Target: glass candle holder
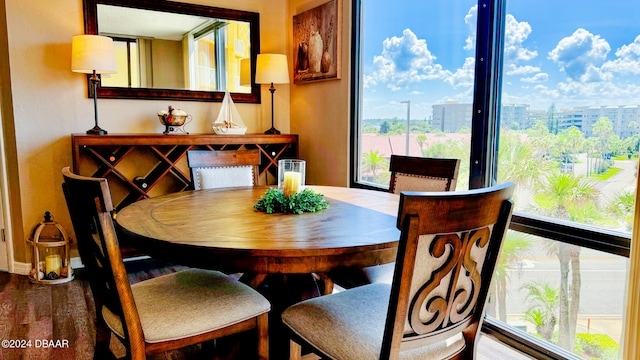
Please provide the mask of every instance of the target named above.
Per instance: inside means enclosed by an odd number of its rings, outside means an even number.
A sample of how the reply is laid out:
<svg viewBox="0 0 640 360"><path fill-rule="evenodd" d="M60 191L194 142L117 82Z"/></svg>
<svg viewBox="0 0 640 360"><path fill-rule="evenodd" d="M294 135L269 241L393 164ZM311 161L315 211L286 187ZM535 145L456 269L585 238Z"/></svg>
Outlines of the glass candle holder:
<svg viewBox="0 0 640 360"><path fill-rule="evenodd" d="M305 182L306 163L304 160L290 159L278 160L278 188L282 191L285 196L290 196L299 192L304 188Z"/></svg>

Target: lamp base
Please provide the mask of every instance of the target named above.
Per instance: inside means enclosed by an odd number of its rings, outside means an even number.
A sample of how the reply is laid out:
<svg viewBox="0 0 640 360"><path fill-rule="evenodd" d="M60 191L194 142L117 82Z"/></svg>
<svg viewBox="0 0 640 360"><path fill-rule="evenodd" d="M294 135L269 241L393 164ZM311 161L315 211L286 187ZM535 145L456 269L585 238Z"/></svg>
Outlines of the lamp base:
<svg viewBox="0 0 640 360"><path fill-rule="evenodd" d="M86 131L87 134L100 135L105 135L109 133L105 130L96 125L93 128Z"/></svg>
<svg viewBox="0 0 640 360"><path fill-rule="evenodd" d="M281 134L281 132L275 128L273 127L263 133L268 134Z"/></svg>

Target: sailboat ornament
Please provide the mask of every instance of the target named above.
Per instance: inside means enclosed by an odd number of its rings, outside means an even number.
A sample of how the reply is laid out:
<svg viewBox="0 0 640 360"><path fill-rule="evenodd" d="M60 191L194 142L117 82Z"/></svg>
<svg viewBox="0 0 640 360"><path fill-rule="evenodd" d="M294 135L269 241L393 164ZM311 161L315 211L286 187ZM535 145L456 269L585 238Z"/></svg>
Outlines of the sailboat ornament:
<svg viewBox="0 0 640 360"><path fill-rule="evenodd" d="M220 111L217 118L213 123L213 129L216 134L221 135L242 135L246 133L247 129L246 125L244 124L228 91L226 91L225 94Z"/></svg>

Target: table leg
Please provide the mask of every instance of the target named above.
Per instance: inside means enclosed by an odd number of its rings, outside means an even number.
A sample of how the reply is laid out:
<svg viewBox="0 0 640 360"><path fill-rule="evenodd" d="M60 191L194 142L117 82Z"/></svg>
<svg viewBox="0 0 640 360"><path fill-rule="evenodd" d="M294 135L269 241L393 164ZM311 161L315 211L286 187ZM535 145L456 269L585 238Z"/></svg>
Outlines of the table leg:
<svg viewBox="0 0 640 360"><path fill-rule="evenodd" d="M313 274L316 275L323 284L323 288L321 292L321 295L327 295L332 293L334 289L334 283L332 279L325 273L317 273Z"/></svg>
<svg viewBox="0 0 640 360"><path fill-rule="evenodd" d="M250 286L255 289L256 289L263 284L267 277L267 274L261 273L245 273L240 277L240 281Z"/></svg>

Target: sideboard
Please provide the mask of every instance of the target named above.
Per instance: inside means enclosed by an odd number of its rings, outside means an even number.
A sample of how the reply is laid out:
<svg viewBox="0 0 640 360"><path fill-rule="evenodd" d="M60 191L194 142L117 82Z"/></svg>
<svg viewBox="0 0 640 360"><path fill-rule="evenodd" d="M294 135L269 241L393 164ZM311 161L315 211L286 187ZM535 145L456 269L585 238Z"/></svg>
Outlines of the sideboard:
<svg viewBox="0 0 640 360"><path fill-rule="evenodd" d="M277 184L277 166L279 158L298 158L298 135L288 134L278 135L256 134L234 135L196 134L120 134L98 135L72 134L73 169L75 173L86 176L107 178L116 212L125 206L141 199L189 189L191 182L186 153L190 149L226 150L249 149L259 149L261 154L261 164L259 168L259 184Z"/></svg>

